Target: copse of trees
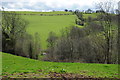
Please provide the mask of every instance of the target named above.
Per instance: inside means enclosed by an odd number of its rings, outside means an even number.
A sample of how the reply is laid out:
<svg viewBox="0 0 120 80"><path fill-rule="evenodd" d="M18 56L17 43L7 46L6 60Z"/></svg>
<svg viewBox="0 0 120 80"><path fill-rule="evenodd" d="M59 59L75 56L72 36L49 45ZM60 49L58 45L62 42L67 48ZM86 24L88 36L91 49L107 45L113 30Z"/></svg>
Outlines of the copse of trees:
<svg viewBox="0 0 120 80"><path fill-rule="evenodd" d="M38 58L39 50L41 50L37 48L40 48L37 46L41 44L38 44L38 39L37 41L38 37L36 33L37 38L34 39L31 35L26 32L26 28L28 24L28 22L20 17L20 15L18 15L14 12L12 12L2 11L2 51L5 52L10 53L12 54L26 57L36 59Z"/></svg>
<svg viewBox="0 0 120 80"><path fill-rule="evenodd" d="M78 25L84 26L84 21L85 21L83 17L83 13L81 12L78 11L80 10L76 10L74 13L74 15L75 13L78 19L75 20L75 23Z"/></svg>
<svg viewBox="0 0 120 80"><path fill-rule="evenodd" d="M84 12L89 14L94 12L90 9L89 9Z"/></svg>
<svg viewBox="0 0 120 80"><path fill-rule="evenodd" d="M81 29L77 27L73 27L70 29L70 31L71 32L67 31L63 33L62 32L62 37L55 42L56 44L54 47L54 49L52 49L52 53L49 53L49 55L51 55L55 57L54 60L55 61L60 61L73 62L77 61L82 62L86 62L84 58L86 58L86 57L82 55L88 54L87 53L89 49L87 51L87 47L90 43L90 39L89 41L86 37L85 39L86 33L84 29ZM90 45L89 48L91 48ZM90 61L89 59L88 61ZM53 54L55 55L52 55Z"/></svg>
<svg viewBox="0 0 120 80"><path fill-rule="evenodd" d="M68 9L63 10L66 12L68 12Z"/></svg>
<svg viewBox="0 0 120 80"><path fill-rule="evenodd" d="M62 32L62 36L54 41L54 46L48 48L48 55L46 56L49 56L48 60L53 61L70 62L79 62L96 63L106 63L106 52L107 46L106 48L107 44L105 38L104 39L103 34L99 34L103 32L102 31L100 28L94 28L90 27L90 25L86 27L81 29L82 28L76 27L72 27L68 30L67 28L63 34ZM113 43L114 49L111 50L114 51L110 54L112 54L111 63L117 63L117 56L116 51L117 49L116 44L117 46L117 41L113 41L115 42ZM98 27L95 23L91 26L95 25L94 26ZM114 37L114 40L116 40L116 37ZM100 32L97 32L98 30ZM117 35L112 35L115 36ZM97 31L95 31L96 29Z"/></svg>
<svg viewBox="0 0 120 80"><path fill-rule="evenodd" d="M20 36L24 35L25 31L25 30L27 23L26 21L21 19L19 16L14 13L7 12L3 11L2 14L2 34L3 38L2 36L3 40L3 51L9 52L13 53L15 46L15 42L17 37Z"/></svg>

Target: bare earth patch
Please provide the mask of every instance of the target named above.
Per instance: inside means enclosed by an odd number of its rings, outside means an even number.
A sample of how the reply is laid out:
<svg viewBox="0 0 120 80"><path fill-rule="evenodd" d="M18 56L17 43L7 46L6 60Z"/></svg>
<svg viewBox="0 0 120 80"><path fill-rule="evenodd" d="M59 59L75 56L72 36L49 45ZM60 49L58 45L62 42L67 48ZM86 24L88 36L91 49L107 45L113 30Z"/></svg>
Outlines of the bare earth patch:
<svg viewBox="0 0 120 80"><path fill-rule="evenodd" d="M118 78L106 78L108 77L104 78L99 78L101 77L97 78L96 78L92 76L87 76L79 74L67 73L63 73L51 72L47 73L49 74L39 73L19 73L7 74L2 76L3 79L8 78L28 78L26 79L31 78L38 78L36 79L43 78L48 78L57 79L61 79L65 80L68 79L66 80L79 79L86 79L93 80L91 79L98 80L104 79L107 80L111 79L109 80L114 79L118 80Z"/></svg>

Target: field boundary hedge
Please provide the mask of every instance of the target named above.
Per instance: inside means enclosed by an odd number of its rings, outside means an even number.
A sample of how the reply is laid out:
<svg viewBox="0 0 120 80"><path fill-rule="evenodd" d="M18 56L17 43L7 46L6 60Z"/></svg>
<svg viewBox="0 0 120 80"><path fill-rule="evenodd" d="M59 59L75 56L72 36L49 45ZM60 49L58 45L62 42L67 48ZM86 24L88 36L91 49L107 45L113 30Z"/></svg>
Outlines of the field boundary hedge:
<svg viewBox="0 0 120 80"><path fill-rule="evenodd" d="M75 15L73 14L21 14L17 13L17 15L33 15L46 16L57 16L60 15L58 16L65 15ZM3 14L3 13L2 12L2 14ZM7 14L7 13L6 12L6 14ZM8 12L8 14L9 14L9 13ZM13 14L14 14L14 13L13 12Z"/></svg>

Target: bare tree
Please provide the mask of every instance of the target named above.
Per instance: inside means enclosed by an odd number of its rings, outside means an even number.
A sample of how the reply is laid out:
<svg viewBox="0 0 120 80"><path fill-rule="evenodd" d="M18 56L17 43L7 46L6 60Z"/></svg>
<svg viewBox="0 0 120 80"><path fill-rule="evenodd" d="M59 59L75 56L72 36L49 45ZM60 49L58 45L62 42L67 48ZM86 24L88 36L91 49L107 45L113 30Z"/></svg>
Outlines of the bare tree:
<svg viewBox="0 0 120 80"><path fill-rule="evenodd" d="M54 55L53 50L54 52L54 46L56 42L57 38L56 34L54 32L50 32L47 40L48 44L48 50L47 48L48 53L47 57L48 55L49 59L53 59Z"/></svg>
<svg viewBox="0 0 120 80"><path fill-rule="evenodd" d="M118 42L117 46L118 44L117 50L118 48L118 64L120 64L120 53L119 55L120 51L120 0L118 3L118 14L117 19L118 17L117 21L118 19L117 23L118 21L118 41L117 44ZM120 69L119 68L119 70L120 70Z"/></svg>
<svg viewBox="0 0 120 80"><path fill-rule="evenodd" d="M100 20L101 25L103 28L104 35L106 42L107 45L106 48L105 62L108 64L112 63L111 62L112 47L112 28L113 24L112 26L112 20L111 13L114 9L114 5L112 1L106 1L102 2L101 1L98 5L97 3L97 8L103 11L104 11L104 13L100 12L101 17Z"/></svg>
<svg viewBox="0 0 120 80"><path fill-rule="evenodd" d="M34 54L32 54L34 57L34 59L38 59L38 56L40 52L41 47L40 49L40 35L37 33L35 33L35 37L34 40L35 38L34 45Z"/></svg>

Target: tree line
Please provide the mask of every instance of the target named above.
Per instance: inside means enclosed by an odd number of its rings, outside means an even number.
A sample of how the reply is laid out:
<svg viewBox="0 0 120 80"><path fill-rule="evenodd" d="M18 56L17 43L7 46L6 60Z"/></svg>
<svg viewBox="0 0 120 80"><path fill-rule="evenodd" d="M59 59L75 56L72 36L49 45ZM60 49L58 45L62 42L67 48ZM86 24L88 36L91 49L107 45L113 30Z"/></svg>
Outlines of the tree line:
<svg viewBox="0 0 120 80"><path fill-rule="evenodd" d="M46 16L52 16L65 15L74 15L73 13L69 14L71 13L67 13L63 14L65 13L60 14L62 13L58 14L37 14L31 13L33 14L25 13L17 13L17 14L13 12L9 12L9 13L3 13L6 14L11 14L11 13L17 15L33 15Z"/></svg>
<svg viewBox="0 0 120 80"><path fill-rule="evenodd" d="M81 29L81 28L74 26L70 28L68 28L64 31L61 33L61 37L57 37L55 33L53 32L51 32L49 37L48 40L47 40L49 44L48 48L47 52L48 51L47 59L51 61L55 61L68 62L79 62L96 63L114 63L112 64L118 63L117 45L117 37L116 32L110 37L113 37L112 50L111 54L108 55L107 52L107 45L108 45L105 39L103 32L101 28L91 28L93 27L92 25L96 26L101 27L94 23L90 23L92 24L86 27ZM105 57L109 56L109 62L107 58Z"/></svg>

